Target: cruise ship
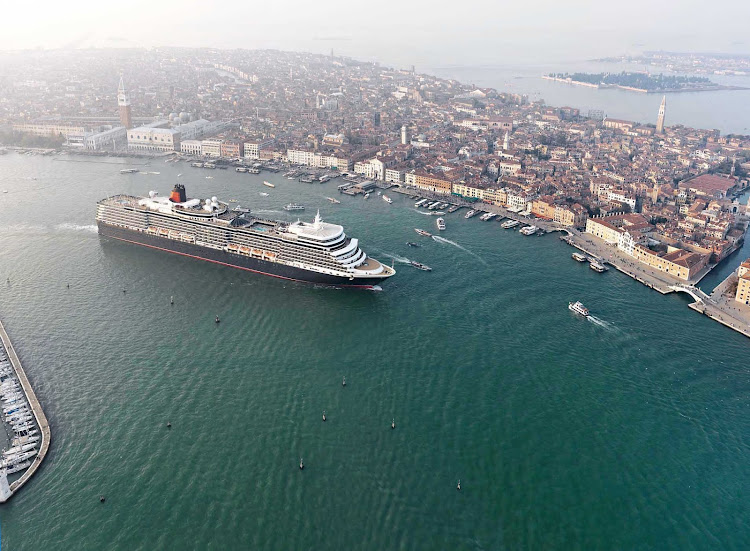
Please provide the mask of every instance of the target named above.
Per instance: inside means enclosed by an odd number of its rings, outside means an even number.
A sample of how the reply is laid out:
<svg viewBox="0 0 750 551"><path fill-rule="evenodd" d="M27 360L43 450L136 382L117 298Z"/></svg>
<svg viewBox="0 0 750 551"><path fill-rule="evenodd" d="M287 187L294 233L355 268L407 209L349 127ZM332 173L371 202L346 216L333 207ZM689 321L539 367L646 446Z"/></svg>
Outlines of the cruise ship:
<svg viewBox="0 0 750 551"><path fill-rule="evenodd" d="M297 221L290 223L259 218L247 213L235 212L215 197L203 200L187 198L184 185L177 184L169 197L162 197L152 190L147 197L117 195L98 201L96 219L100 235L118 240L284 279L344 287L372 288L395 274L395 270L366 255L360 248L357 239L346 236L342 226L324 222L318 214L312 222Z"/></svg>

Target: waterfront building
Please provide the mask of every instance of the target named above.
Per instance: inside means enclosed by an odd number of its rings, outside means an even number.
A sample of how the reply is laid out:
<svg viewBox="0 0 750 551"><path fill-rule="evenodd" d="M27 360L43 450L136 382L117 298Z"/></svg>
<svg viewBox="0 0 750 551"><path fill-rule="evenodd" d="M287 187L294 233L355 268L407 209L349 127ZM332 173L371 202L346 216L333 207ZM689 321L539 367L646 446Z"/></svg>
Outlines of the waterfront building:
<svg viewBox="0 0 750 551"><path fill-rule="evenodd" d="M180 148L180 152L184 154L193 155L202 155L202 144L201 140L185 140L181 141Z"/></svg>
<svg viewBox="0 0 750 551"><path fill-rule="evenodd" d="M160 120L150 124L128 130L127 135L128 149L133 151L156 152L160 152L179 151L181 137L179 131L166 127L169 122Z"/></svg>
<svg viewBox="0 0 750 551"><path fill-rule="evenodd" d="M246 142L244 144L244 154L245 158L254 159L260 159L260 155L262 150L270 148L273 145L274 141L273 139L263 139L258 141Z"/></svg>
<svg viewBox="0 0 750 551"><path fill-rule="evenodd" d="M423 171L418 171L414 173L413 186L419 189L430 191L439 194L449 195L452 191L452 183L447 178L435 176Z"/></svg>
<svg viewBox="0 0 750 551"><path fill-rule="evenodd" d="M223 141L220 147L221 157L227 158L238 159L244 156L244 142L239 142Z"/></svg>
<svg viewBox="0 0 750 551"><path fill-rule="evenodd" d="M221 139L204 139L201 143L202 154L205 156L215 157L219 157L221 156L223 140Z"/></svg>
<svg viewBox="0 0 750 551"><path fill-rule="evenodd" d="M95 132L84 135L83 142L84 149L95 151L110 149L114 150L127 145L127 129L123 126L120 126L99 132Z"/></svg>
<svg viewBox="0 0 750 551"><path fill-rule="evenodd" d="M666 97L664 95L659 108L656 126L656 134L663 134L664 132L665 115L666 105Z"/></svg>
<svg viewBox="0 0 750 551"><path fill-rule="evenodd" d="M689 251L679 248L669 246L666 253L659 253L642 246L635 246L634 251L635 258L640 261L651 267L683 280L688 281L695 277L708 263L710 255Z"/></svg>
<svg viewBox="0 0 750 551"><path fill-rule="evenodd" d="M746 305L750 305L750 259L747 259L742 263L738 269L738 282L735 300Z"/></svg>
<svg viewBox="0 0 750 551"><path fill-rule="evenodd" d="M61 136L67 139L77 139L82 140L86 133L86 128L80 125L42 122L33 122L31 123L17 123L12 125L12 129L19 132L46 137L56 137Z"/></svg>
<svg viewBox="0 0 750 551"><path fill-rule="evenodd" d="M118 100L118 106L120 122L128 130L133 127L132 118L130 98L126 91L122 76L119 82L117 98Z"/></svg>

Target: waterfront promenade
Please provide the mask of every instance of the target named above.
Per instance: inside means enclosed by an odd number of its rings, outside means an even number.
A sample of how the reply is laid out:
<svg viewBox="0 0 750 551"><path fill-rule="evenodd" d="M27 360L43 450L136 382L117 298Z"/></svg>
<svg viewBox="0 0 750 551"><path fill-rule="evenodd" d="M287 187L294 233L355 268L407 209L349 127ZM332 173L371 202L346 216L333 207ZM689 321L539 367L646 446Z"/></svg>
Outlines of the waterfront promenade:
<svg viewBox="0 0 750 551"><path fill-rule="evenodd" d="M695 300L688 307L750 338L750 309L734 304L733 297L723 294L731 284L732 275L709 296L694 286L716 266L707 266L691 281L686 281L653 269L646 265L635 260L616 248L593 236L569 227L563 227L548 220L526 217L499 206L478 202L473 203L453 195L447 196L406 187L393 187L390 191L442 201L485 212L493 212L504 218L514 219L524 224L533 224L546 232L560 231L566 233L565 242L592 257L604 262L646 286L664 295L676 292L684 292L691 295Z"/></svg>
<svg viewBox="0 0 750 551"><path fill-rule="evenodd" d="M46 456L50 445L51 436L48 421L25 373L8 335L0 320L0 339L6 351L11 364L26 396L29 406L32 410L41 434L41 441L39 451L29 467L20 478L10 484L10 494L4 498L0 495L0 502L6 501L27 482L39 467Z"/></svg>

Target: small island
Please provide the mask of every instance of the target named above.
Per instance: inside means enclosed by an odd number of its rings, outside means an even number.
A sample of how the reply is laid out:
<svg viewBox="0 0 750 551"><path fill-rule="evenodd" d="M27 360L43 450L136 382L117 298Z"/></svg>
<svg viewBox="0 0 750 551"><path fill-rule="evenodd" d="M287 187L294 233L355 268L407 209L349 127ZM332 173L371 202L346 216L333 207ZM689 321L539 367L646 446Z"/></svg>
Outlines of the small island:
<svg viewBox="0 0 750 551"><path fill-rule="evenodd" d="M676 76L660 74L651 74L643 72L624 72L618 73L550 73L541 78L565 83L596 88L616 88L643 93L689 92L737 89L746 89L740 87L720 85L703 76Z"/></svg>

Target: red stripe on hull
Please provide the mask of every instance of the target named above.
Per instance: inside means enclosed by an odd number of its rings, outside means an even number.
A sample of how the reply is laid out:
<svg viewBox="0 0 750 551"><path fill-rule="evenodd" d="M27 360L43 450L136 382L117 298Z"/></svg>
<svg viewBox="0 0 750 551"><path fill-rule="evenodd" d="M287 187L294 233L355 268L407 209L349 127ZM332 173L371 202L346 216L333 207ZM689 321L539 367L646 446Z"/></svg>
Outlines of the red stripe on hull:
<svg viewBox="0 0 750 551"><path fill-rule="evenodd" d="M285 280L315 285L323 285L331 287L342 287L363 289L371 291L374 287L370 285L357 285L335 284L316 283L282 276L231 264L194 255L143 243L110 235L105 235L107 237L134 244L179 255L209 262L229 267L243 270Z"/></svg>

